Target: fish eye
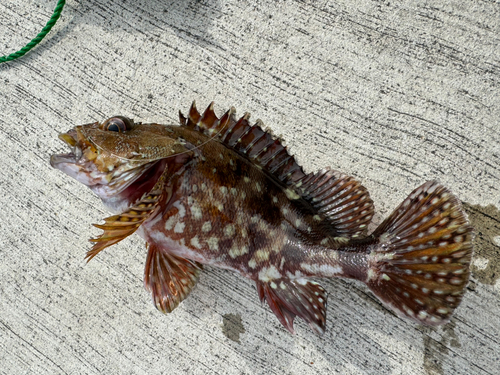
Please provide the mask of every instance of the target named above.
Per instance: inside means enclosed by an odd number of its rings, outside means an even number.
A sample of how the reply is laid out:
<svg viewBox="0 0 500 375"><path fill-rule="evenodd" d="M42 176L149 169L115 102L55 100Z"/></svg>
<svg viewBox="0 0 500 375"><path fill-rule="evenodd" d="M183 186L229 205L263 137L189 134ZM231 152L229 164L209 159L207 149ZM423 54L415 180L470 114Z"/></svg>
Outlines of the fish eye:
<svg viewBox="0 0 500 375"><path fill-rule="evenodd" d="M121 116L115 116L105 121L102 125L102 129L104 130L116 132L124 132L132 129L132 125L133 121L125 117Z"/></svg>

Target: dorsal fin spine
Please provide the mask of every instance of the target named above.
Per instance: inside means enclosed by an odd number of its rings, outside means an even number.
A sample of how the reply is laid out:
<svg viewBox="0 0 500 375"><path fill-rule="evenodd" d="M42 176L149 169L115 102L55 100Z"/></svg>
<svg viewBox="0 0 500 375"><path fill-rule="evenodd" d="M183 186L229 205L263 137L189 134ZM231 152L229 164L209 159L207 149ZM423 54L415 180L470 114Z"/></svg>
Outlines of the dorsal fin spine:
<svg viewBox="0 0 500 375"><path fill-rule="evenodd" d="M273 174L278 170L278 169L289 161L294 156L288 155L287 156L269 171Z"/></svg>
<svg viewBox="0 0 500 375"><path fill-rule="evenodd" d="M216 115L213 108L214 108L214 102L211 102L210 104L204 112L199 121L199 126L207 130L211 128L215 128L218 126L219 120Z"/></svg>
<svg viewBox="0 0 500 375"><path fill-rule="evenodd" d="M190 108L188 116L188 126L197 126L198 123L201 116L196 107L196 104L194 100Z"/></svg>

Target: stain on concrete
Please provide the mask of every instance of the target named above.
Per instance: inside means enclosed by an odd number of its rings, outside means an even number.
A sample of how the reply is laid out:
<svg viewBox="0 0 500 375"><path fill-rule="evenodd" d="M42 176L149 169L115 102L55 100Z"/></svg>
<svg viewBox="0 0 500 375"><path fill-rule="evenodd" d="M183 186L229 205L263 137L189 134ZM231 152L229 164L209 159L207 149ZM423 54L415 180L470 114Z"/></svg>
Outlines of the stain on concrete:
<svg viewBox="0 0 500 375"><path fill-rule="evenodd" d="M473 276L478 279L481 283L492 285L500 278L500 210L492 205L485 206L471 205L464 202L463 205L469 216L470 221L475 230L474 253L472 264L472 268Z"/></svg>
<svg viewBox="0 0 500 375"><path fill-rule="evenodd" d="M223 317L223 323L222 330L224 335L231 340L240 343L240 334L246 333L242 323L241 316L238 314L224 314Z"/></svg>
<svg viewBox="0 0 500 375"><path fill-rule="evenodd" d="M440 375L444 374L443 363L449 352L449 347L458 348L462 347L455 332L456 323L453 320L441 328L426 327L421 329L424 335L423 341L424 347L424 361L423 365L427 375ZM442 338L436 339L433 337L440 334Z"/></svg>

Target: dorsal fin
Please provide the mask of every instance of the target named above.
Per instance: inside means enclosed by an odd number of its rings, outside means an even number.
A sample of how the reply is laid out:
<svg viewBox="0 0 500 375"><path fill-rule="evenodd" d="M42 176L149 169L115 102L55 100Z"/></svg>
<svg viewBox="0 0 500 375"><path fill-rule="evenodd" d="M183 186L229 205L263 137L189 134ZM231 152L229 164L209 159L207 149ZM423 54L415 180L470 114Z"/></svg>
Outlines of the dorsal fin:
<svg viewBox="0 0 500 375"><path fill-rule="evenodd" d="M325 169L308 175L303 178L294 185L295 189L301 197L310 202L319 214L323 214L340 235L344 235L350 237L355 237L364 233L374 214L374 208L373 203L366 188L358 181L351 177L330 169Z"/></svg>
<svg viewBox="0 0 500 375"><path fill-rule="evenodd" d="M215 136L224 144L245 157L258 167L277 179L287 187L287 196L291 199L302 198L311 204L330 224L339 236L356 237L365 232L374 214L373 203L366 189L355 179L332 170L328 169L306 175L293 156L289 154L281 139L274 136L270 131L262 129L263 123L258 119L253 127L248 120L250 116L247 112L238 120L233 119L234 108L228 111L219 119L215 115L212 102L203 114L199 114L194 101L186 118L180 113L181 125L203 133L208 136Z"/></svg>
<svg viewBox="0 0 500 375"><path fill-rule="evenodd" d="M215 136L225 145L244 156L258 167L262 169L287 186L291 186L302 178L306 176L302 169L298 164L293 156L289 154L286 147L282 145L282 140L274 136L271 132L262 129L263 123L258 119L253 127L248 120L250 116L247 112L238 120L233 119L234 107L226 112L220 119L215 115L212 102L203 114L199 114L194 101L187 117L179 114L181 125L203 133L208 136Z"/></svg>

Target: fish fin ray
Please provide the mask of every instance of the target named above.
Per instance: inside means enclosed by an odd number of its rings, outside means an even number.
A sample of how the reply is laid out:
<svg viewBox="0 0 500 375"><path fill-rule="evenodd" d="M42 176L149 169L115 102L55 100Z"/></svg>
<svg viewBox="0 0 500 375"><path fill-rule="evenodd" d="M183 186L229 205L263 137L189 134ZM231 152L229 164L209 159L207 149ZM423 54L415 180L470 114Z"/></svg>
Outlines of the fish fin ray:
<svg viewBox="0 0 500 375"><path fill-rule="evenodd" d="M202 267L199 263L170 254L158 248L154 245L148 244L148 253L144 274L144 286L151 294L153 302L157 309L165 313L170 313L187 297L194 287L198 279Z"/></svg>
<svg viewBox="0 0 500 375"><path fill-rule="evenodd" d="M469 267L473 250L473 230L459 200L451 192L435 181L429 181L413 191L408 197L373 233L380 245L369 256L369 265L367 284L383 303L399 315L427 325L438 325L446 323L462 299L470 274Z"/></svg>
<svg viewBox="0 0 500 375"><path fill-rule="evenodd" d="M374 205L366 188L358 181L352 177L345 175L341 173L327 168L317 172L307 175L295 184L296 191L316 209L318 213L327 219L336 235L341 236L354 237L359 236L366 232L367 228L374 214Z"/></svg>
<svg viewBox="0 0 500 375"><path fill-rule="evenodd" d="M94 224L94 226L104 231L101 235L96 238L89 240L95 244L87 253L85 258L88 262L102 250L119 242L134 233L151 215L156 209L164 192L164 177L162 174L151 191L147 193L132 206L122 213L118 215L114 215L104 219L105 223L103 225L99 224Z"/></svg>
<svg viewBox="0 0 500 375"><path fill-rule="evenodd" d="M258 294L261 302L266 301L282 325L293 334L294 332L293 323L296 316L302 318L317 333L321 335L325 332L326 318L327 292L316 282L303 279L294 280L282 279L266 282L258 281L256 282Z"/></svg>
<svg viewBox="0 0 500 375"><path fill-rule="evenodd" d="M273 135L271 131L262 129L263 123L259 120L252 126L248 120L251 116L247 113L239 119L234 119L234 108L229 109L219 120L213 110L212 102L203 114L198 113L194 101L186 118L180 113L181 125L203 133L208 136L217 136L221 142L263 170L270 176L285 186L289 186L305 176L301 167L283 144L283 140Z"/></svg>

